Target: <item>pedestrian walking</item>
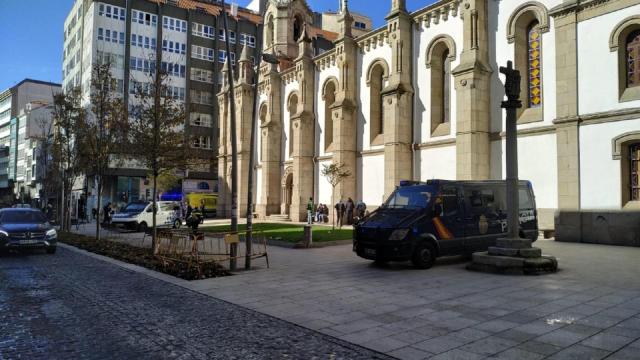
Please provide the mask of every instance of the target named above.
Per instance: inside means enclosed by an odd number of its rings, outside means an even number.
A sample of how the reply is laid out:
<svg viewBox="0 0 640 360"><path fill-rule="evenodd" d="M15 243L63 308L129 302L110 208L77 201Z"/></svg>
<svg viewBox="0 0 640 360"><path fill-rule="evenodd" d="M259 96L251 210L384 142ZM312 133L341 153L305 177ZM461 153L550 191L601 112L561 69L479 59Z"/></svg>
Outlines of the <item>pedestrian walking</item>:
<svg viewBox="0 0 640 360"><path fill-rule="evenodd" d="M310 225L313 223L313 216L314 204L313 199L311 196L307 204L307 224Z"/></svg>

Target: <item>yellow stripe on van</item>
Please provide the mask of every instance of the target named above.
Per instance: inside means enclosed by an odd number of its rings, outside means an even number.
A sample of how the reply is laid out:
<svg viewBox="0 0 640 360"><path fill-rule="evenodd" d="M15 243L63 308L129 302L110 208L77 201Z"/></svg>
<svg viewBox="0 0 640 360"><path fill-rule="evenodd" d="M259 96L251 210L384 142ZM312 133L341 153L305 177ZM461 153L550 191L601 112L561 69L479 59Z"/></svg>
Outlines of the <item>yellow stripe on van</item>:
<svg viewBox="0 0 640 360"><path fill-rule="evenodd" d="M447 240L453 239L453 235L452 234L442 222L442 220L438 217L434 217L433 220L434 225L440 239Z"/></svg>

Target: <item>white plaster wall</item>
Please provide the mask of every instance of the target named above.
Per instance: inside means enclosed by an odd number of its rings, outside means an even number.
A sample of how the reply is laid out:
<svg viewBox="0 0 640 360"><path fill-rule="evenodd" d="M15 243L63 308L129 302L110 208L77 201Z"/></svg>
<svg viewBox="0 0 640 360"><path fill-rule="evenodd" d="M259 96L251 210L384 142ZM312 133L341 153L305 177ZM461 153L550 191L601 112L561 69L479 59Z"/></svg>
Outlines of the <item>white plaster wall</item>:
<svg viewBox="0 0 640 360"><path fill-rule="evenodd" d="M579 114L585 114L636 107L640 106L640 100L625 102L619 102L618 78L618 52L611 52L609 48L609 38L615 26L625 18L640 13L640 5L635 5L615 12L589 19L578 24L578 70L579 82L578 86L579 104Z"/></svg>
<svg viewBox="0 0 640 360"><path fill-rule="evenodd" d="M256 178L255 184L256 188L254 192L254 193L256 197L254 203L255 204L259 204L261 203L262 195L262 185L263 179L262 172L262 168L257 168L256 171Z"/></svg>
<svg viewBox="0 0 640 360"><path fill-rule="evenodd" d="M367 84L367 76L370 65L376 60L380 58L385 60L390 69L391 67L392 51L389 45L385 43L381 46L379 46L374 49L372 48L364 54L358 53L359 84L358 105L359 113L357 114L358 122L357 126L358 132L357 147L358 151L383 148L383 145L370 147L370 133L369 128L370 106L370 90Z"/></svg>
<svg viewBox="0 0 640 360"><path fill-rule="evenodd" d="M451 36L456 44L456 58L451 65L452 71L460 62L460 56L463 46L463 26L462 19L458 16L449 16L447 21L440 20L438 24L432 24L427 28L414 26L414 44L413 48L414 56L414 78L413 82L414 86L414 142L421 143L428 142L431 138L431 85L430 81L431 77L431 70L427 68L426 63L428 46L435 37L444 34ZM456 128L456 98L455 83L452 75L450 82L451 90L450 107L451 131L449 135L445 136L440 136L436 138L438 140L450 138L455 138Z"/></svg>
<svg viewBox="0 0 640 360"><path fill-rule="evenodd" d="M316 125L315 134L317 147L316 152L317 156L322 156L328 154L324 151L326 147L325 142L325 102L323 99L323 91L326 81L331 77L339 78L339 71L337 66L331 66L321 71L317 72L316 91L316 99L315 103L316 111Z"/></svg>
<svg viewBox="0 0 640 360"><path fill-rule="evenodd" d="M518 179L531 181L536 197L536 203L538 208L557 208L558 204L557 178L557 147L555 134L545 134L541 135L521 137L518 140ZM506 179L506 158L503 154L502 159L502 179ZM504 140L500 142L494 142L492 145L501 143L501 152L504 154L506 144Z"/></svg>
<svg viewBox="0 0 640 360"><path fill-rule="evenodd" d="M384 193L384 182L386 181L382 175L384 172L384 155L377 155L373 156L365 156L357 159L357 165L360 171L357 171L358 194L358 198L363 200L368 206L377 206L382 205Z"/></svg>
<svg viewBox="0 0 640 360"><path fill-rule="evenodd" d="M338 201L340 194L335 193L335 197L332 202L332 188L326 178L322 176L321 171L323 169L323 165L327 165L331 164L331 160L324 160L317 163L316 173L318 177L317 176L316 191L316 197L315 202L318 203L327 204L330 209L332 209L332 204Z"/></svg>
<svg viewBox="0 0 640 360"><path fill-rule="evenodd" d="M580 180L581 208L586 209L619 209L621 205L621 160L612 160L612 139L624 133L640 129L640 119L631 120L600 124L580 126Z"/></svg>
<svg viewBox="0 0 640 360"><path fill-rule="evenodd" d="M491 100L492 116L491 131L498 132L504 130L505 112L499 107L504 95L503 79L499 72L499 66L506 66L508 60L514 60L515 44L509 44L507 38L507 28L509 19L515 11L524 2L517 0L507 0L489 3L490 60L493 72L491 80L491 90L492 96ZM549 23L550 27L549 31L542 34L542 63L543 121L518 126L518 128L532 128L551 124L556 116L556 76L554 19L550 16ZM549 10L562 3L562 0L539 0ZM522 89L521 98L523 102L527 100L527 89Z"/></svg>
<svg viewBox="0 0 640 360"><path fill-rule="evenodd" d="M290 134L289 132L290 128L289 123L290 125L291 114L289 113L288 104L289 97L292 92L299 89L299 85L296 79L288 84L283 85L282 98L283 129L282 150L282 159L288 160L292 160L292 159L289 153L289 148ZM300 102L299 94L298 96L298 102Z"/></svg>
<svg viewBox="0 0 640 360"><path fill-rule="evenodd" d="M419 180L424 181L432 179L456 180L456 169L455 165L456 157L456 149L455 144L451 146L430 148L431 149L424 149L416 152L416 161L420 170Z"/></svg>

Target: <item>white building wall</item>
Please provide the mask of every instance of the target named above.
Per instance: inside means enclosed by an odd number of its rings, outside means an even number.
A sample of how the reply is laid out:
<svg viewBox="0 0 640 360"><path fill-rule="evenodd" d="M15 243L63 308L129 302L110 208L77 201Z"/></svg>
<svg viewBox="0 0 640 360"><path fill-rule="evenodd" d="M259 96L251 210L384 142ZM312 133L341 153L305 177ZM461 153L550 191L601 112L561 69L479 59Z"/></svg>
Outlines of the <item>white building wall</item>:
<svg viewBox="0 0 640 360"><path fill-rule="evenodd" d="M416 160L415 162L419 168L420 176L418 180L423 181L434 179L456 180L456 148L454 144L453 146L437 147L416 151Z"/></svg>
<svg viewBox="0 0 640 360"><path fill-rule="evenodd" d="M370 156L365 156L357 158L357 166L360 171L357 171L357 193L358 199L362 199L367 205L373 207L381 205L383 201L384 191L384 177L380 175L384 173L384 155L374 155Z"/></svg>
<svg viewBox="0 0 640 360"><path fill-rule="evenodd" d="M385 43L381 46L378 46L367 51L363 54L359 53L358 58L358 72L359 78L358 87L359 91L357 104L358 108L357 119L358 119L357 128L358 135L357 144L357 150L360 151L374 149L383 149L383 145L370 147L370 131L369 127L370 107L370 89L367 83L368 70L372 63L378 59L384 59L389 67L391 66L392 51L389 45Z"/></svg>
<svg viewBox="0 0 640 360"><path fill-rule="evenodd" d="M332 205L339 200L341 194L336 194L332 202L332 188L327 179L320 174L320 172L323 168L323 165L327 165L331 164L332 160L324 160L317 163L317 167L316 174L318 174L318 178L315 202L318 203L327 204L329 209L333 209Z"/></svg>
<svg viewBox="0 0 640 360"><path fill-rule="evenodd" d="M640 4L607 14L583 21L578 24L578 76L579 114L585 114L640 107L640 100L624 102L619 102L618 77L618 53L609 51L609 39L616 25L629 16L637 16L640 11Z"/></svg>
<svg viewBox="0 0 640 360"><path fill-rule="evenodd" d="M455 17L451 16L445 21L441 21L437 24L431 24L429 28L421 27L414 27L414 44L413 48L414 56L414 117L414 142L419 143L427 142L430 140L439 140L451 138L455 138L456 130L456 94L453 75L450 80L450 117L451 131L449 135L431 138L431 69L427 68L426 62L428 46L435 37L445 34L452 37L456 45L456 58L451 65L452 70L460 63L460 56L463 46L463 26L462 19L458 16ZM455 161L450 164L455 167Z"/></svg>
<svg viewBox="0 0 640 360"><path fill-rule="evenodd" d="M622 206L621 201L621 161L629 161L626 159L614 160L612 150L612 140L622 134L640 129L640 119L580 126L580 183L581 205L582 209L618 209Z"/></svg>

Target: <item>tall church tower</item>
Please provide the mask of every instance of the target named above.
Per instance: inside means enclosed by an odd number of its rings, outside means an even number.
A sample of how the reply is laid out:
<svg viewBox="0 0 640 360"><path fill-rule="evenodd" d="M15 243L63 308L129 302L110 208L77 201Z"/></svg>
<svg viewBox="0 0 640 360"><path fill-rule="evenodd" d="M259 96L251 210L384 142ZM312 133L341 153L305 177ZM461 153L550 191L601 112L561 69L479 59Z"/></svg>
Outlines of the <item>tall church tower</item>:
<svg viewBox="0 0 640 360"><path fill-rule="evenodd" d="M264 19L264 52L271 53L277 56L291 60L296 58L298 54L298 42L304 29L305 24L313 24L313 13L304 0L270 0L267 6Z"/></svg>

